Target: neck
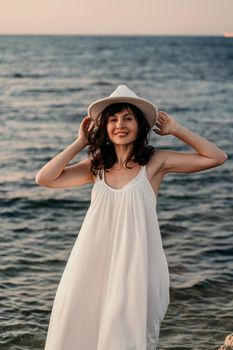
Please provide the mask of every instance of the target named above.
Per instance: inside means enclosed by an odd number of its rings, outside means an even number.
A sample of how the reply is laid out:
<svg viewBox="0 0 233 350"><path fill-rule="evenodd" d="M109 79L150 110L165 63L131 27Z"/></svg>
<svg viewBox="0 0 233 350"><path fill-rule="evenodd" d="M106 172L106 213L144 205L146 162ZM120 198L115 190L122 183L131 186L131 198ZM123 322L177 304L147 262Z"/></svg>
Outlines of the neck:
<svg viewBox="0 0 233 350"><path fill-rule="evenodd" d="M124 165L126 160L132 149L132 145L128 145L130 144L126 145L115 145L115 150L117 159L115 165L117 169L123 168ZM133 161L129 161L129 165Z"/></svg>

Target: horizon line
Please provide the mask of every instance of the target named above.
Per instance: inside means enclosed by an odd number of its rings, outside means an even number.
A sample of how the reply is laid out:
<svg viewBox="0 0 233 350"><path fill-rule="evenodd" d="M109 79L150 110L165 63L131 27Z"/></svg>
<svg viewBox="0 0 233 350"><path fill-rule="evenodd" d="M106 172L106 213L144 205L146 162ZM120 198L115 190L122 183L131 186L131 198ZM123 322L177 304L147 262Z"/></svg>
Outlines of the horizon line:
<svg viewBox="0 0 233 350"><path fill-rule="evenodd" d="M141 34L135 33L112 33L110 34L102 33L55 33L0 33L0 36L212 36L219 37L223 36L224 38L224 33L214 34L196 34L192 33L186 34L185 33L181 34L162 34L139 33Z"/></svg>

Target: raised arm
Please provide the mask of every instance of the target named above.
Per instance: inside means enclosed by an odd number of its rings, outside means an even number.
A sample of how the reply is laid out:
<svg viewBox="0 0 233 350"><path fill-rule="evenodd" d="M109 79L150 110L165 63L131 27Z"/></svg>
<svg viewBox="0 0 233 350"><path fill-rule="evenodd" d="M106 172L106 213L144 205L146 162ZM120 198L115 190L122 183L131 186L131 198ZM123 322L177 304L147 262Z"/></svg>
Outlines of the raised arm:
<svg viewBox="0 0 233 350"><path fill-rule="evenodd" d="M228 157L226 153L214 144L203 137L185 127L180 124L172 117L165 112L161 111L159 113L158 120L155 124L157 128L153 129L157 134L162 136L170 134L178 138L193 148L197 152L181 152L162 150L159 151L161 159L161 169L164 173L175 172L196 172L218 166L224 163Z"/></svg>
<svg viewBox="0 0 233 350"><path fill-rule="evenodd" d="M86 159L76 164L72 165L67 165L81 150L85 148L88 143L87 138L87 132L91 132L94 125L90 126L90 117L86 116L81 123L80 126L77 139L74 142L44 165L37 174L35 179L36 183L41 186L54 188L64 188L82 185L88 183L93 182L93 178L90 169L90 160Z"/></svg>

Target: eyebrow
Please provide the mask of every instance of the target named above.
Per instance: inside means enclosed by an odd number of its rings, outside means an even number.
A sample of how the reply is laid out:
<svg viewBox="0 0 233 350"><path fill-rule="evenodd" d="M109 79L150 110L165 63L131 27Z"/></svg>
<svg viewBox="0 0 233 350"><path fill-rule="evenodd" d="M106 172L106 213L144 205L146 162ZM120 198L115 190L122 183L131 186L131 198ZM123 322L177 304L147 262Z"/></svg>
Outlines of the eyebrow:
<svg viewBox="0 0 233 350"><path fill-rule="evenodd" d="M133 115L129 113L126 113L122 115L124 116L128 115L133 116ZM117 116L116 115L115 113L114 115L110 115L109 117Z"/></svg>

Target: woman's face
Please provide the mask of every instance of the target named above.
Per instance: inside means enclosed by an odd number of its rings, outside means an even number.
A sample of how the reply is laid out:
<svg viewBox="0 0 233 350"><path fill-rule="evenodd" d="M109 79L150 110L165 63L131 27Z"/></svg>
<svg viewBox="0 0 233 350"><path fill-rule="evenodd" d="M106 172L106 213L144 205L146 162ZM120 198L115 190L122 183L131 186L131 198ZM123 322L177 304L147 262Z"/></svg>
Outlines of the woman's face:
<svg viewBox="0 0 233 350"><path fill-rule="evenodd" d="M124 108L119 112L114 115L110 115L108 118L107 125L107 131L109 139L115 144L120 145L125 145L133 142L136 140L138 133L138 123L136 119L130 109L131 108Z"/></svg>

